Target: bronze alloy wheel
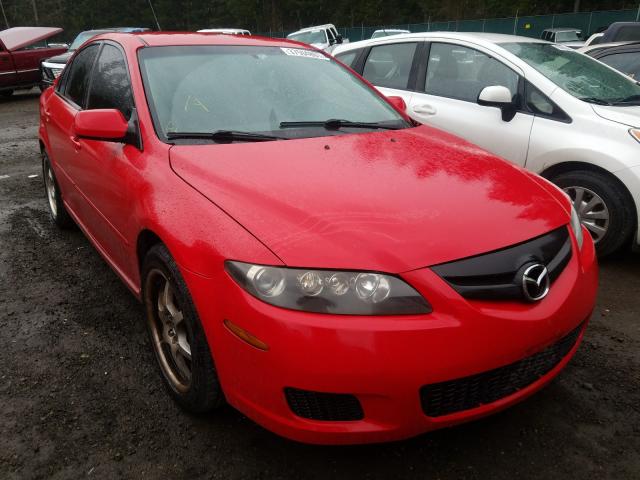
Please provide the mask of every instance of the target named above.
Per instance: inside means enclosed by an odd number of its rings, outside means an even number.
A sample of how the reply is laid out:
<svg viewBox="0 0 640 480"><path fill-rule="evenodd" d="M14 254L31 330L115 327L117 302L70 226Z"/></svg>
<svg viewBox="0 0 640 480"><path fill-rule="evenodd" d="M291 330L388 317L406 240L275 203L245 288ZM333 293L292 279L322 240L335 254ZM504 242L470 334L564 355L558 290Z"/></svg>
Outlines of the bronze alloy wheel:
<svg viewBox="0 0 640 480"><path fill-rule="evenodd" d="M45 187L51 213L55 221L58 215L56 197L56 186L53 174L51 167L46 161L44 171L44 177Z"/></svg>
<svg viewBox="0 0 640 480"><path fill-rule="evenodd" d="M170 278L160 269L154 268L147 273L145 285L145 305L153 347L163 373L171 387L178 392L183 393L188 391L191 385L192 375L191 338L185 322L183 313L175 294L175 289Z"/></svg>

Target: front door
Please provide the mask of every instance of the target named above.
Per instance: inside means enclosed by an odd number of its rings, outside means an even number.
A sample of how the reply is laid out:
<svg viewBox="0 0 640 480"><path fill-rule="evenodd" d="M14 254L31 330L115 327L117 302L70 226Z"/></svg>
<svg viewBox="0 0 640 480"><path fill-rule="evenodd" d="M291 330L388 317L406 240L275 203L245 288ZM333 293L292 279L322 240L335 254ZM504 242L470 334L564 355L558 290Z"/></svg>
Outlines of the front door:
<svg viewBox="0 0 640 480"><path fill-rule="evenodd" d="M515 101L519 101L518 91L521 74L502 62L474 48L451 43L431 43L430 48L425 50L428 54L426 72L417 77L423 79L424 84L417 86L417 92L413 94L408 109L408 114L418 121L450 132L499 156L522 166L526 163L530 134L533 123L533 115L519 111L511 120L504 121L499 108L478 105L477 100L482 89L488 86L504 86L510 90Z"/></svg>
<svg viewBox="0 0 640 480"><path fill-rule="evenodd" d="M74 165L73 176L78 188L91 210L89 217L91 233L105 250L112 261L122 269L126 268L126 252L128 248L126 233L128 221L133 217L129 216L131 187L129 180L134 177L133 169L140 152L136 147L117 142L83 139L78 139L79 149L78 162ZM133 104L131 85L124 55L115 44L104 43L94 67L85 109L118 109L127 120L132 116Z"/></svg>

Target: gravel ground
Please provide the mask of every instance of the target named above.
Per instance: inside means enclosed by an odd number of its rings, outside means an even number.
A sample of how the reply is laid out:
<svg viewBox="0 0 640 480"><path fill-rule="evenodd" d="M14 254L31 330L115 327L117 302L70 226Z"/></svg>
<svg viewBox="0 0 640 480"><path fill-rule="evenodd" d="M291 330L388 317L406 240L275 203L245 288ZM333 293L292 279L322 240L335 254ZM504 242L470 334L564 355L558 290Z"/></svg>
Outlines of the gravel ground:
<svg viewBox="0 0 640 480"><path fill-rule="evenodd" d="M228 406L209 416L190 416L178 409L165 393L146 338L142 308L79 231L59 232L50 222L46 209L37 143L37 94L31 91L0 102L0 405L0 478L160 478L399 478L472 479L555 478L640 479L640 255L630 253L601 264L601 286L596 311L583 345L566 370L545 390L507 411L481 421L391 444L349 447L318 447L293 443L269 433Z"/></svg>

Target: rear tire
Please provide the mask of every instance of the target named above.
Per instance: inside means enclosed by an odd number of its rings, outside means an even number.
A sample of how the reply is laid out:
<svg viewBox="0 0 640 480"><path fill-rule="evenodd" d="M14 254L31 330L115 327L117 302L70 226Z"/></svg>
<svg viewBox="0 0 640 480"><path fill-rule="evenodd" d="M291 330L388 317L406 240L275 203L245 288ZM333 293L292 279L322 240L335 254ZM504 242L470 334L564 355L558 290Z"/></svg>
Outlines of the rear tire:
<svg viewBox="0 0 640 480"><path fill-rule="evenodd" d="M577 170L560 173L549 179L569 194L582 222L594 239L598 256L603 257L613 254L628 244L634 229L636 221L632 198L621 183L607 174L589 170Z"/></svg>
<svg viewBox="0 0 640 480"><path fill-rule="evenodd" d="M181 407L192 413L203 413L214 409L224 403L224 397L206 337L188 289L175 262L164 245L158 244L150 249L144 260L142 276L142 292L150 341L165 384L170 394Z"/></svg>
<svg viewBox="0 0 640 480"><path fill-rule="evenodd" d="M62 199L58 183L46 152L43 152L42 159L43 174L45 190L47 197L50 215L52 220L59 228L64 229L72 228L75 224L73 220L68 213Z"/></svg>

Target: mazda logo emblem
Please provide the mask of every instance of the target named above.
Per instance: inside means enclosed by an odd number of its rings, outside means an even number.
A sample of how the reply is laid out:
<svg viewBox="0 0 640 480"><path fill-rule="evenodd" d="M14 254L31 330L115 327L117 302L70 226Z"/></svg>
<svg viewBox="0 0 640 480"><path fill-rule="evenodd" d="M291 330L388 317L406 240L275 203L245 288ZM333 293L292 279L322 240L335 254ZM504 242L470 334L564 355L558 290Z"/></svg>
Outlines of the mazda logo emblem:
<svg viewBox="0 0 640 480"><path fill-rule="evenodd" d="M547 268L541 264L531 264L533 265L526 266L522 274L522 288L524 297L529 301L538 301L544 298L548 294L550 286L550 281Z"/></svg>

